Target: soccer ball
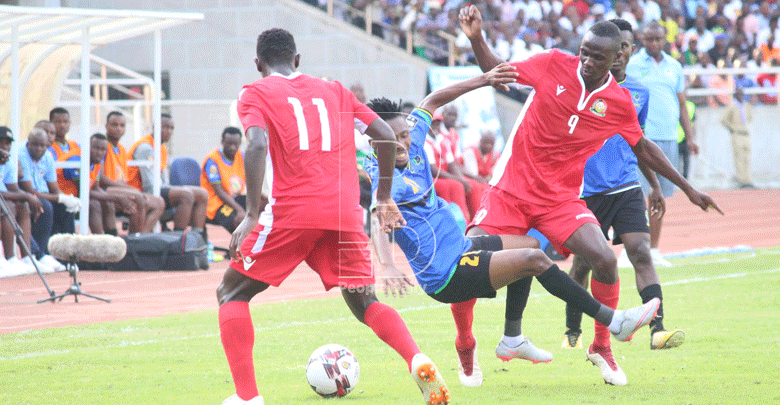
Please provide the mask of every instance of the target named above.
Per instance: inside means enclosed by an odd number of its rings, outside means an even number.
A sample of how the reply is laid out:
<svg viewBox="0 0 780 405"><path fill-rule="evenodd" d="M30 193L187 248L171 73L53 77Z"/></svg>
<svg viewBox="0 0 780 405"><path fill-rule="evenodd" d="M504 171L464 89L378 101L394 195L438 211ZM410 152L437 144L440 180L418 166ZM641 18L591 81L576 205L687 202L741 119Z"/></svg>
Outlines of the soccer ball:
<svg viewBox="0 0 780 405"><path fill-rule="evenodd" d="M359 363L353 354L346 348L337 344L327 344L315 350L310 357L306 369L306 377L309 384L315 392L325 398L338 397L343 397L353 390L359 379Z"/></svg>

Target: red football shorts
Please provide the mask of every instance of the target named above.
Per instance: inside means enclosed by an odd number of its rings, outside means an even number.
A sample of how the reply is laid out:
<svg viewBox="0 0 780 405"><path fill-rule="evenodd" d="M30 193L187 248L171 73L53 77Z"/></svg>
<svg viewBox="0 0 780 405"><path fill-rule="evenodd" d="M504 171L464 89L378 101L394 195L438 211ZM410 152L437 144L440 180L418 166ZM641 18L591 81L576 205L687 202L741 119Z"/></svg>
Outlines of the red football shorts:
<svg viewBox="0 0 780 405"><path fill-rule="evenodd" d="M284 281L303 260L319 275L326 290L336 287L353 288L374 284L374 276L370 256L368 236L361 232L343 232L330 230L308 229L285 229L266 227L258 224L244 241L240 249L243 260L232 259L230 267L248 277L276 287Z"/></svg>
<svg viewBox="0 0 780 405"><path fill-rule="evenodd" d="M480 208L467 228L476 226L493 235L526 235L530 229L534 228L541 232L553 245L559 253L567 257L571 252L562 246L566 241L578 228L587 223L599 224L598 220L587 207L585 202L579 198L564 202L554 206L539 206L519 199L495 187L491 187L483 195Z"/></svg>

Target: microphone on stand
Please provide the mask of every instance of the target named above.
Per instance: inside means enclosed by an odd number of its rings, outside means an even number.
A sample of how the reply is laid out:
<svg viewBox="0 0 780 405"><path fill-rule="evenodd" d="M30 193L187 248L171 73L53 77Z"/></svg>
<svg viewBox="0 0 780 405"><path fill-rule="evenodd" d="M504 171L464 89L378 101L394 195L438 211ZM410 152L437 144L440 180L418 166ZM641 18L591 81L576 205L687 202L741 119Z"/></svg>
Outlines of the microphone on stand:
<svg viewBox="0 0 780 405"><path fill-rule="evenodd" d="M127 248L124 239L110 235L88 235L66 234L56 234L49 239L48 248L50 254L54 257L66 262L66 267L73 280L69 289L63 294L43 300L48 301L62 300L66 295L73 295L76 302L78 302L78 296L83 295L107 302L111 300L85 293L80 288L81 284L77 279L78 268L76 264L77 261L88 262L111 263L120 261L125 257Z"/></svg>

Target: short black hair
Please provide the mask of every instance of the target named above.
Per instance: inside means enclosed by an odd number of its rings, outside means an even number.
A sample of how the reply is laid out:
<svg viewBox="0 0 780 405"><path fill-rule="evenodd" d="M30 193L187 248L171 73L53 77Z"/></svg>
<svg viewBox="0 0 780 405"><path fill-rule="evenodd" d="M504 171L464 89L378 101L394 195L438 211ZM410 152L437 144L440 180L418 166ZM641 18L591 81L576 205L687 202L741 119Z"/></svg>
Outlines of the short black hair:
<svg viewBox="0 0 780 405"><path fill-rule="evenodd" d="M112 116L119 116L124 117L124 115L122 112L118 111L112 111L108 113L106 120L106 122L108 122Z"/></svg>
<svg viewBox="0 0 780 405"><path fill-rule="evenodd" d="M222 134L221 136L221 140L224 141L226 135L229 134L236 134L240 136L242 135L241 130L238 128L233 126L229 126L224 129Z"/></svg>
<svg viewBox="0 0 780 405"><path fill-rule="evenodd" d="M601 37L605 37L610 38L617 41L621 41L622 38L620 32L620 28L615 24L609 21L599 21L591 26L589 30L591 32L595 35Z"/></svg>
<svg viewBox="0 0 780 405"><path fill-rule="evenodd" d="M161 119L165 118L170 119L172 119L172 116L170 114L166 113L161 113Z"/></svg>
<svg viewBox="0 0 780 405"><path fill-rule="evenodd" d="M376 98L371 100L367 105L370 108L381 118L386 121L393 118L399 117L403 117L401 110L402 101L396 103L386 98L382 97L383 98Z"/></svg>
<svg viewBox="0 0 780 405"><path fill-rule="evenodd" d="M642 32L643 34L651 30L660 30L665 33L666 33L666 28L663 26L657 21L652 21L648 23L643 27Z"/></svg>
<svg viewBox="0 0 780 405"><path fill-rule="evenodd" d="M108 141L108 139L104 134L100 133L94 133L90 138L90 142L95 139L104 140Z"/></svg>
<svg viewBox="0 0 780 405"><path fill-rule="evenodd" d="M627 31L632 33L633 35L633 28L629 22L623 19L619 18L614 18L607 21L614 23L612 24L614 24L618 27L620 31Z"/></svg>
<svg viewBox="0 0 780 405"><path fill-rule="evenodd" d="M50 111L49 116L49 121L53 121L55 115L58 114L64 114L69 116L69 112L65 109L62 107L55 107Z"/></svg>
<svg viewBox="0 0 780 405"><path fill-rule="evenodd" d="M291 33L283 29L278 28L274 28L262 32L258 37L256 50L258 59L263 62L270 65L292 63L297 53L294 39Z"/></svg>

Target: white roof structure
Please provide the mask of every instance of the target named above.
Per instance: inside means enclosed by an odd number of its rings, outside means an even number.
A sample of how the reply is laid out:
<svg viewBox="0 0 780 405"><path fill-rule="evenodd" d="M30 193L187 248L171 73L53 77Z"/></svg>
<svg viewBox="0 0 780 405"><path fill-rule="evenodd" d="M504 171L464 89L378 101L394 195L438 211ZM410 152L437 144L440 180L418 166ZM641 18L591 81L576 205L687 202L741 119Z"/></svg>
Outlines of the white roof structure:
<svg viewBox="0 0 780 405"><path fill-rule="evenodd" d="M0 99L11 101L0 103L0 125L8 125L18 140L23 127L28 131L38 119L46 117L64 82L76 61L80 60L81 102L81 132L78 138L82 148L80 172L86 181L80 181L80 192L82 204L80 233L87 233L89 184L89 147L82 147L89 144L89 114L92 101L90 86L94 84L103 84L100 79L92 79L90 73L91 49L101 46L154 32L154 76L150 82L153 86L155 161L153 168L157 174L160 170L160 152L161 76L161 34L162 30L204 18L202 13L159 12L128 10L110 10L67 8L43 8L8 6L0 5ZM155 176L155 193L159 193L159 176Z"/></svg>

